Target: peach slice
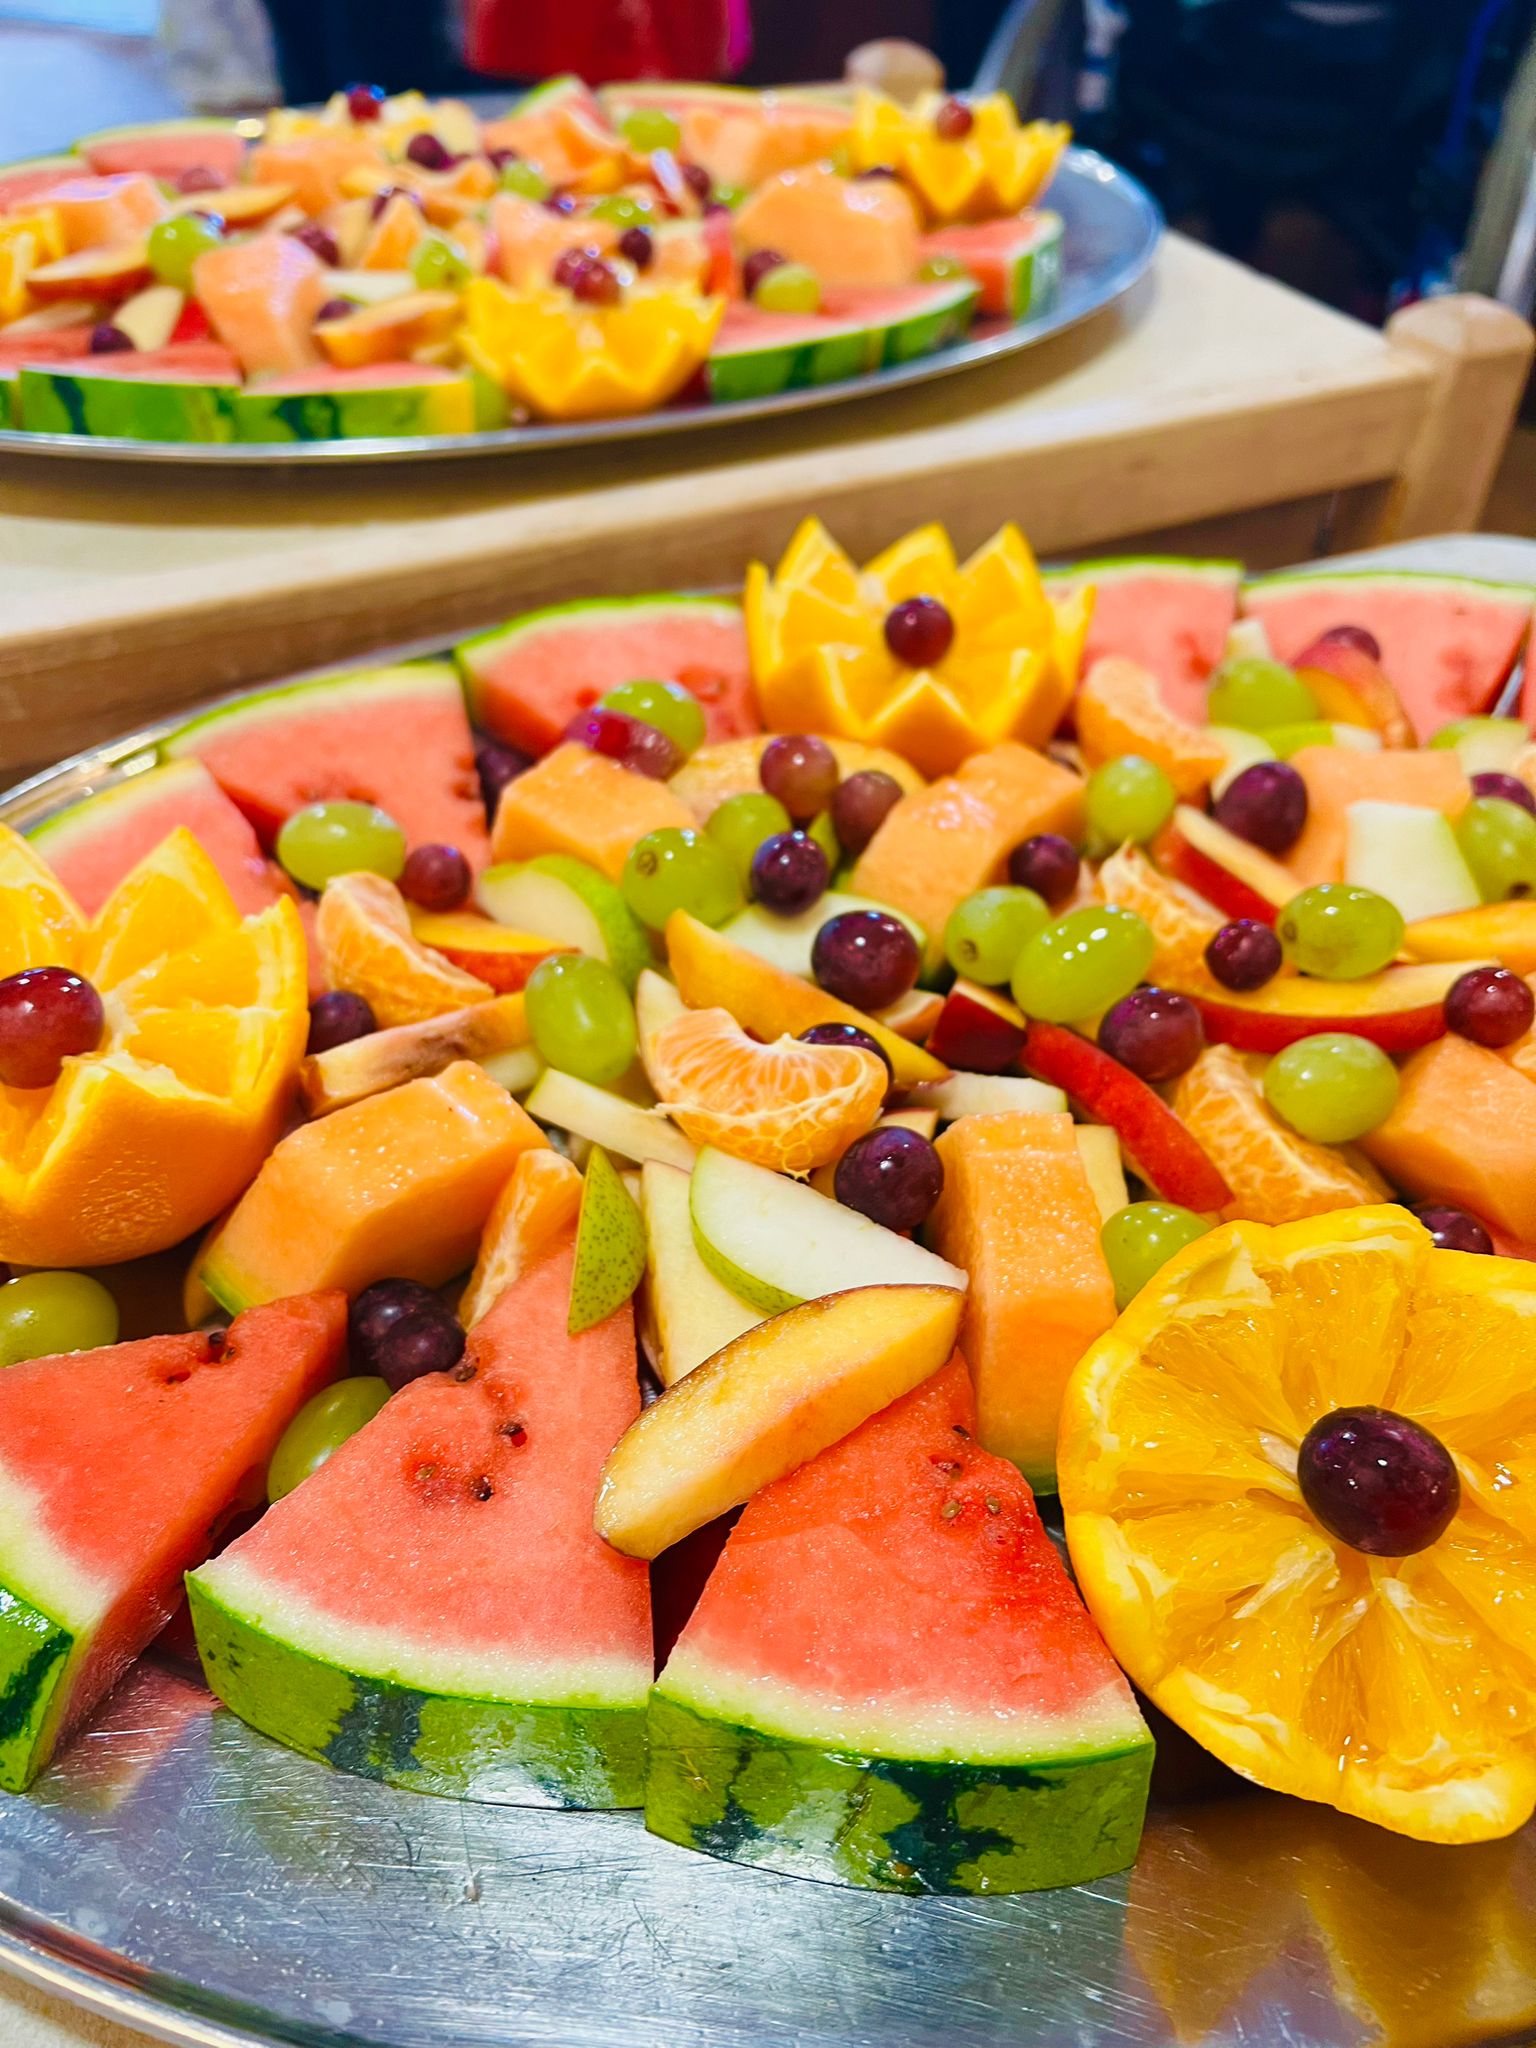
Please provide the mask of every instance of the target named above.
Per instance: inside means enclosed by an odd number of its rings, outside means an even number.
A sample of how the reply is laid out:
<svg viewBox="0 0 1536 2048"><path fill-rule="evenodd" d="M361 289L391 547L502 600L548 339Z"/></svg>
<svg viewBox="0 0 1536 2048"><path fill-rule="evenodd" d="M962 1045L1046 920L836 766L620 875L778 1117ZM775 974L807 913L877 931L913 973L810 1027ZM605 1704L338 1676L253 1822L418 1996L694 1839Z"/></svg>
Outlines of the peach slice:
<svg viewBox="0 0 1536 2048"><path fill-rule="evenodd" d="M554 953L576 950L555 940L535 934L508 929L489 918L469 912L432 913L412 911L411 924L416 940L502 994L521 990L538 961Z"/></svg>
<svg viewBox="0 0 1536 2048"><path fill-rule="evenodd" d="M1380 732L1383 745L1392 749L1416 745L1415 732L1395 689L1378 662L1361 648L1325 634L1300 654L1292 665L1317 700L1321 720L1358 725Z"/></svg>

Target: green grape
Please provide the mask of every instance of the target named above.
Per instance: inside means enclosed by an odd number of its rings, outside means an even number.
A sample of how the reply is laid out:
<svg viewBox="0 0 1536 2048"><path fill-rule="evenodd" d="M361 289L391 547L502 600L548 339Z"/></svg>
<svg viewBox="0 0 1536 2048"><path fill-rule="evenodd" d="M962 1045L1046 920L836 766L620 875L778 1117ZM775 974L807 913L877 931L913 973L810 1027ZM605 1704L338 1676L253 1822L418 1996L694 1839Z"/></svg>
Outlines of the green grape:
<svg viewBox="0 0 1536 2048"><path fill-rule="evenodd" d="M1142 917L1117 907L1092 905L1072 910L1028 939L1019 955L1012 975L1012 994L1028 1015L1047 1021L1065 1023L1095 1017L1131 991L1149 971L1156 946L1152 932Z"/></svg>
<svg viewBox="0 0 1536 2048"><path fill-rule="evenodd" d="M724 206L733 211L740 207L749 195L748 188L728 183L716 183L713 187L711 196L713 203Z"/></svg>
<svg viewBox="0 0 1536 2048"><path fill-rule="evenodd" d="M732 864L719 845L703 832L689 828L667 827L644 835L630 850L621 879L622 892L630 909L646 924L660 931L674 911L685 910L709 926L718 926L743 907L744 893Z"/></svg>
<svg viewBox="0 0 1536 2048"><path fill-rule="evenodd" d="M1276 930L1289 962L1304 973L1331 980L1355 980L1377 973L1390 964L1404 942L1404 920L1396 906L1373 890L1342 883L1317 884L1290 899L1276 919Z"/></svg>
<svg viewBox="0 0 1536 2048"><path fill-rule="evenodd" d="M759 280L753 293L754 303L763 310L781 313L807 314L816 312L820 308L821 290L817 275L805 265L785 262L772 268Z"/></svg>
<svg viewBox="0 0 1536 2048"><path fill-rule="evenodd" d="M1520 719L1486 716L1475 716L1456 720L1438 730L1425 744L1431 749L1456 750L1467 775L1490 771L1508 771L1512 760L1530 741L1530 731Z"/></svg>
<svg viewBox="0 0 1536 2048"><path fill-rule="evenodd" d="M118 1308L112 1294L92 1276L72 1271L36 1271L0 1287L0 1366L9 1366L33 1358L93 1349L115 1343L119 1332Z"/></svg>
<svg viewBox="0 0 1536 2048"><path fill-rule="evenodd" d="M1371 1132L1389 1116L1398 1100L1398 1073L1388 1055L1369 1040L1351 1033L1320 1033L1298 1040L1273 1057L1264 1072L1263 1089L1270 1108L1303 1137L1327 1144L1346 1144Z"/></svg>
<svg viewBox="0 0 1536 2048"><path fill-rule="evenodd" d="M1183 1207L1152 1199L1126 1205L1107 1219L1101 1230L1101 1244L1114 1285L1117 1307L1123 1310L1173 1255L1208 1232L1212 1226L1200 1216Z"/></svg>
<svg viewBox="0 0 1536 2048"><path fill-rule="evenodd" d="M535 967L524 990L526 1022L536 1051L547 1064L599 1087L619 1080L633 1063L638 1045L634 1008L623 983L611 967L591 956L569 953L548 956Z"/></svg>
<svg viewBox="0 0 1536 2048"><path fill-rule="evenodd" d="M552 189L550 182L535 165L518 157L503 165L498 176L501 189L535 201L541 201L549 197Z"/></svg>
<svg viewBox="0 0 1536 2048"><path fill-rule="evenodd" d="M654 218L654 209L649 199L631 193L618 192L605 195L594 202L590 210L590 217L610 223L623 229L635 226L649 226Z"/></svg>
<svg viewBox="0 0 1536 2048"><path fill-rule="evenodd" d="M659 150L676 150L681 138L681 131L675 118L663 109L652 107L636 107L626 114L620 124L620 132L628 144L638 153L645 154Z"/></svg>
<svg viewBox="0 0 1536 2048"><path fill-rule="evenodd" d="M825 811L817 814L805 828L807 835L821 847L827 859L829 875L835 872L842 858L842 849L831 820L830 813Z"/></svg>
<svg viewBox="0 0 1536 2048"><path fill-rule="evenodd" d="M462 290L469 280L471 269L462 249L448 235L428 234L420 240L412 257L411 268L415 283L420 290Z"/></svg>
<svg viewBox="0 0 1536 2048"><path fill-rule="evenodd" d="M311 1398L295 1415L277 1444L267 1469L268 1502L275 1503L319 1469L347 1440L378 1414L390 1397L390 1388L382 1378L362 1376L341 1379Z"/></svg>
<svg viewBox="0 0 1536 2048"><path fill-rule="evenodd" d="M1485 901L1499 901L1536 892L1536 818L1515 802L1496 797L1479 797L1469 802L1454 825L1458 844Z"/></svg>
<svg viewBox="0 0 1536 2048"><path fill-rule="evenodd" d="M275 852L288 875L303 885L318 890L336 876L366 870L394 881L404 869L407 847L404 832L388 814L374 805L352 799L312 804L290 815L278 833Z"/></svg>
<svg viewBox="0 0 1536 2048"><path fill-rule="evenodd" d="M747 889L752 860L758 848L766 838L791 830L792 821L787 810L777 799L759 791L748 791L727 798L711 813L705 827L706 834L725 854L744 894Z"/></svg>
<svg viewBox="0 0 1536 2048"><path fill-rule="evenodd" d="M966 265L958 258L945 255L936 255L926 260L921 266L918 274L920 280L934 282L959 280L970 275Z"/></svg>
<svg viewBox="0 0 1536 2048"><path fill-rule="evenodd" d="M692 754L704 739L706 730L703 710L692 693L676 682L647 679L638 679L622 683L605 692L598 701L602 706L623 712L665 733L685 756Z"/></svg>
<svg viewBox="0 0 1536 2048"><path fill-rule="evenodd" d="M944 931L945 954L957 974L988 986L998 986L1008 981L1024 944L1049 923L1051 915L1043 899L1030 888L1000 886L980 890L965 898L950 915Z"/></svg>
<svg viewBox="0 0 1536 2048"><path fill-rule="evenodd" d="M1263 656L1244 656L1225 662L1217 671L1210 688L1207 707L1207 721L1254 731L1319 718L1316 697L1289 667Z"/></svg>
<svg viewBox="0 0 1536 2048"><path fill-rule="evenodd" d="M1153 838L1171 818L1178 796L1167 774L1156 764L1136 754L1125 754L1104 763L1089 776L1085 795L1086 817L1090 833L1100 842L1113 846L1128 840L1141 844Z"/></svg>
<svg viewBox="0 0 1536 2048"><path fill-rule="evenodd" d="M191 288L193 267L198 257L221 243L220 231L208 217L188 212L162 221L150 229L147 241L147 254L150 268L158 282L186 291Z"/></svg>
<svg viewBox="0 0 1536 2048"><path fill-rule="evenodd" d="M473 410L473 423L476 431L492 431L507 426L510 416L510 406L505 389L476 365L469 365L466 372L471 386Z"/></svg>
<svg viewBox="0 0 1536 2048"><path fill-rule="evenodd" d="M1328 722L1317 720L1306 720L1265 728L1263 736L1268 742L1276 759L1288 759L1303 747L1314 746L1330 747L1351 744L1340 739L1340 728Z"/></svg>

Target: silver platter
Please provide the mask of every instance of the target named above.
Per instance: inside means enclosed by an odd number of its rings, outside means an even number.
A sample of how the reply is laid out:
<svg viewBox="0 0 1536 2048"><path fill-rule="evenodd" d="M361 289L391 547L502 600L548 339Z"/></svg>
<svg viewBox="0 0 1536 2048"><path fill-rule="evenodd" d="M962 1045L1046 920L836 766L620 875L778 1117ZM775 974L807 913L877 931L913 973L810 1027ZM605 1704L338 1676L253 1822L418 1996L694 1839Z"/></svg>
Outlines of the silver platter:
<svg viewBox="0 0 1536 2048"><path fill-rule="evenodd" d="M1139 183L1094 151L1069 148L1049 190L1049 205L1064 218L1062 283L1052 308L1031 320L1006 326L994 321L965 341L915 361L842 382L729 404L670 408L634 418L509 428L457 436L368 438L276 444L175 443L0 429L0 452L165 464L226 467L413 461L528 452L697 431L814 408L913 385L1019 352L1074 325L1124 294L1143 275L1154 255L1162 225L1157 205Z"/></svg>

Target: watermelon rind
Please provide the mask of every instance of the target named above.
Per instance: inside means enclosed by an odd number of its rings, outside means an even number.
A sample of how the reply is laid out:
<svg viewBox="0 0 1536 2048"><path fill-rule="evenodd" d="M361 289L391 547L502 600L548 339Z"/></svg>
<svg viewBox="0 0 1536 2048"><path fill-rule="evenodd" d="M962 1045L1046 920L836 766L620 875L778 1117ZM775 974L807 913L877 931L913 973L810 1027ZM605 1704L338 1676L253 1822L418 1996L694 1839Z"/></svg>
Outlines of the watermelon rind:
<svg viewBox="0 0 1536 2048"><path fill-rule="evenodd" d="M1456 574L1414 569L1372 569L1307 572L1282 572L1248 581L1243 588L1244 605L1299 588L1314 590L1338 586L1344 588L1404 586L1421 590L1428 588L1530 602L1536 595L1536 587Z"/></svg>
<svg viewBox="0 0 1536 2048"><path fill-rule="evenodd" d="M676 593L651 593L624 598L573 600L535 610L456 644L452 652L469 688L473 716L475 683L489 664L531 637L570 624L590 631L632 622L639 616L653 615L663 623L668 615L678 614L690 620L711 614L723 622L740 619L740 607L734 599Z"/></svg>
<svg viewBox="0 0 1536 2048"><path fill-rule="evenodd" d="M415 375L404 365L398 383L346 383L343 375L319 373L306 390L296 378L283 378L281 390L265 391L256 386L240 391L234 402L235 439L249 443L278 443L375 438L410 438L464 434L476 430L476 394L468 376Z"/></svg>
<svg viewBox="0 0 1536 2048"><path fill-rule="evenodd" d="M1157 555L1095 558L1051 567L1043 572L1047 586L1132 580L1151 574L1172 579L1181 579L1235 589L1242 579L1243 565L1240 561L1220 558L1191 558Z"/></svg>
<svg viewBox="0 0 1536 2048"><path fill-rule="evenodd" d="M6 1561L0 1571L0 1788L12 1792L24 1789L52 1751L73 1694L75 1679L105 1610L100 1592L68 1562L36 1521L20 1491L7 1483L0 1485L0 1552Z"/></svg>
<svg viewBox="0 0 1536 2048"><path fill-rule="evenodd" d="M127 376L91 369L78 362L65 367L22 366L18 379L20 423L26 431L175 443L224 443L235 439L235 403L239 387L233 380L216 381Z"/></svg>
<svg viewBox="0 0 1536 2048"><path fill-rule="evenodd" d="M961 338L969 326L979 298L979 287L968 278L912 289L906 310L885 318L858 312L838 319L828 315L822 329L806 334L807 317L794 315L780 316L799 338L753 333L740 342L715 343L706 367L712 400L720 404L776 395L784 391L834 383L921 358Z"/></svg>
<svg viewBox="0 0 1536 2048"><path fill-rule="evenodd" d="M317 703L329 710L343 707L348 692L375 708L393 696L410 701L429 689L461 694L459 680L450 662L426 659L393 666L299 680L261 691L199 715L170 734L162 744L162 753L169 759L198 754L201 740L215 735L221 742Z"/></svg>
<svg viewBox="0 0 1536 2048"><path fill-rule="evenodd" d="M643 1802L645 1735L643 1696L604 1697L592 1674L545 1673L544 1683L558 1689L559 1700L508 1700L428 1681L412 1686L398 1643L389 1674L352 1668L344 1651L324 1655L291 1639L297 1630L273 1631L244 1606L262 1604L259 1589L244 1588L241 1574L218 1560L188 1578L189 1601L204 1671L212 1690L241 1720L287 1746L349 1773L406 1790L493 1803L591 1809L637 1807ZM319 1639L335 1629L329 1620L314 1624Z"/></svg>

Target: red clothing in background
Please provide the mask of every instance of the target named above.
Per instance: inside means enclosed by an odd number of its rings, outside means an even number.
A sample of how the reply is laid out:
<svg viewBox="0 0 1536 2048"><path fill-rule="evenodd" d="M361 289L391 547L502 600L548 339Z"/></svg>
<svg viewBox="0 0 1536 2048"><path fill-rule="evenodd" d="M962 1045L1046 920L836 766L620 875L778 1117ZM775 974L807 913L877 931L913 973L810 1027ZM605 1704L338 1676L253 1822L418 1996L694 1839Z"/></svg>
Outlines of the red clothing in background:
<svg viewBox="0 0 1536 2048"><path fill-rule="evenodd" d="M570 71L592 84L634 79L718 79L733 76L745 63L752 47L748 0L466 0L466 60L473 69L490 75L535 80Z"/></svg>

